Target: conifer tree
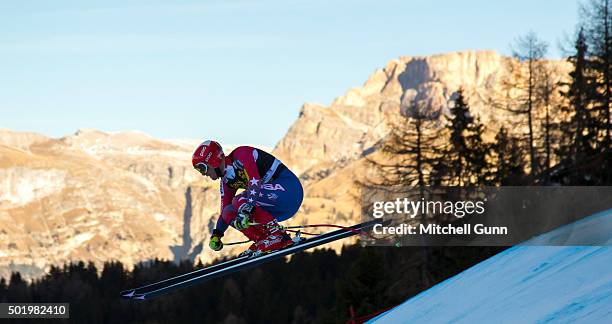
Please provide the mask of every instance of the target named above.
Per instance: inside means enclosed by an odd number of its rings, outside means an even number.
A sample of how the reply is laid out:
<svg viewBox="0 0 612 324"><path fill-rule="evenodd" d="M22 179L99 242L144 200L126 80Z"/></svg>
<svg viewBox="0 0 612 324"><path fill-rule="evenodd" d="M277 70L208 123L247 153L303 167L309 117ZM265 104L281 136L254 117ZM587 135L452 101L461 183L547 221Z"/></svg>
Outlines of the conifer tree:
<svg viewBox="0 0 612 324"><path fill-rule="evenodd" d="M536 131L538 112L542 105L542 99L539 95L538 89L545 80L546 65L543 59L547 51L548 44L540 39L535 32L530 32L523 36L520 36L512 46L514 60L509 61L510 74L510 78L504 81L508 94L512 98L508 98L504 108L514 114L526 117L527 135L527 151L529 158L529 171L532 176L539 173L539 163L537 153L538 149L536 146Z"/></svg>
<svg viewBox="0 0 612 324"><path fill-rule="evenodd" d="M495 182L499 185L503 186L520 185L525 180L524 165L524 160L523 153L520 147L519 142L516 138L510 136L505 128L501 127L495 138L495 143L493 146L493 150L496 156L496 161Z"/></svg>
<svg viewBox="0 0 612 324"><path fill-rule="evenodd" d="M589 73L593 74L593 82L591 85L594 91L590 93L592 101L592 106L593 114L597 120L597 133L598 141L596 150L599 152L609 151L612 143L612 123L610 113L611 108L612 68L612 16L610 2L609 0L591 0L581 5L581 13L583 37L588 49L586 54Z"/></svg>
<svg viewBox="0 0 612 324"><path fill-rule="evenodd" d="M429 172L436 160L436 156L439 152L435 142L437 138L435 121L439 115L428 116L415 102L411 102L404 108L405 114L390 122L391 132L380 145L379 150L384 157L383 161L371 159L368 160L383 180L375 181L371 184L387 186L395 186L399 185L423 188L430 184Z"/></svg>
<svg viewBox="0 0 612 324"><path fill-rule="evenodd" d="M594 154L597 140L597 132L595 119L593 114L591 100L594 90L593 83L594 81L588 70L587 53L587 46L583 30L579 31L575 44L576 53L568 58L574 67L572 72L570 72L571 81L567 85L567 90L561 93L566 99L566 105L562 106L562 111L569 115L569 119L561 124L561 129L563 132L563 136L561 144L559 148L559 154L563 160L562 162L566 168L578 165Z"/></svg>
<svg viewBox="0 0 612 324"><path fill-rule="evenodd" d="M6 297L7 295L7 291L8 287L7 286L6 281L4 278L0 278L0 303L5 302L7 301Z"/></svg>
<svg viewBox="0 0 612 324"><path fill-rule="evenodd" d="M457 92L453 107L450 110L451 114L450 121L446 127L449 134L449 142L443 151L441 158L437 161L434 175L439 180L441 184L452 186L464 186L483 185L489 183L490 179L490 169L488 161L488 157L490 154L490 146L482 140L484 127L477 118L471 115L469 105L466 100L462 88Z"/></svg>

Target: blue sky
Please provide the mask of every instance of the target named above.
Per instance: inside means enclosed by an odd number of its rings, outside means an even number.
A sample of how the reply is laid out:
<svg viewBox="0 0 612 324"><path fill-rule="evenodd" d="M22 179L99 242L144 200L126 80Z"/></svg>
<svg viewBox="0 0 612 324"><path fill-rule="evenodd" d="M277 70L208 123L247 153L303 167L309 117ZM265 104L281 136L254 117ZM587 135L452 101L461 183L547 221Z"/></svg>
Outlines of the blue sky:
<svg viewBox="0 0 612 324"><path fill-rule="evenodd" d="M550 44L549 57L560 57L556 44L565 33L572 34L577 20L577 2L572 0L456 1L156 1L42 1L1 1L0 7L0 128L39 132L55 138L70 134L81 128L95 128L108 131L140 130L159 138L215 138L224 143L251 143L273 147L296 119L303 102L314 102L326 105L350 88L360 86L373 71L392 59L406 55L425 55L470 49L492 49L505 54L509 54L509 44L518 36L532 30Z"/></svg>

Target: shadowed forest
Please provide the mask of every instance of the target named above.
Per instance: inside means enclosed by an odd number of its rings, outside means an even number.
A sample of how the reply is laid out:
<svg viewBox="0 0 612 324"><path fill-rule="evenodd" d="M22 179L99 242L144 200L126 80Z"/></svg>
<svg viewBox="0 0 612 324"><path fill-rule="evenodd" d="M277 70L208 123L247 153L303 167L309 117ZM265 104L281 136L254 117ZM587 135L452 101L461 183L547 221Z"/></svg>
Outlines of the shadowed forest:
<svg viewBox="0 0 612 324"><path fill-rule="evenodd" d="M310 323L343 323L350 319L351 309L357 317L374 313L379 310L393 306L429 287L423 285L419 272L423 261L418 247L389 248L363 247L355 245L343 249L339 256L332 250L317 250L311 253L295 254L289 261L279 260L188 288L169 295L142 302L120 299L120 291L191 271L204 266L185 263L178 265L172 262L156 260L146 264L137 265L132 271L127 271L122 264L115 262L105 264L100 274L93 264L77 263L54 268L44 277L29 284L22 280L18 273L13 274L8 285L4 279L0 280L0 302L70 302L70 319L52 321L71 323ZM499 252L502 248L474 247L431 248L431 275L435 284ZM7 323L40 323L41 319L2 320Z"/></svg>

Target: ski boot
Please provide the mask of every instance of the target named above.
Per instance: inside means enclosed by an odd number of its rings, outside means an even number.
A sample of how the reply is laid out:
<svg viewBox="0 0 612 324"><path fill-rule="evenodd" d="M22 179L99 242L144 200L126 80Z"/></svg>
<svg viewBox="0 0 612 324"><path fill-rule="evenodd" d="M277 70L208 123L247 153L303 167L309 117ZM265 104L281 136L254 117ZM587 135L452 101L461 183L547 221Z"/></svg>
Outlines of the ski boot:
<svg viewBox="0 0 612 324"><path fill-rule="evenodd" d="M267 253L278 250L282 249L295 243L288 234L283 232L284 233L279 233L271 235L266 238L254 243L251 247L252 248L263 253Z"/></svg>
<svg viewBox="0 0 612 324"><path fill-rule="evenodd" d="M273 251L278 250L293 244L294 242L291 238L268 211L260 207L257 207L252 210L251 218L253 225L239 230L254 243L244 252L240 255L245 255L257 253L267 253Z"/></svg>
<svg viewBox="0 0 612 324"><path fill-rule="evenodd" d="M240 254L240 256L266 253L284 248L295 243L293 240L271 215L262 209L258 208L253 216L253 220L258 225L253 225L240 231L254 242L249 248L249 249Z"/></svg>
<svg viewBox="0 0 612 324"><path fill-rule="evenodd" d="M241 256L246 255L250 255L254 256L282 249L295 243L295 241L286 233L284 229L280 228L276 220L274 220L266 224L252 226L250 234L257 232L258 233L257 238L253 239L254 243L249 247L250 248L239 255Z"/></svg>

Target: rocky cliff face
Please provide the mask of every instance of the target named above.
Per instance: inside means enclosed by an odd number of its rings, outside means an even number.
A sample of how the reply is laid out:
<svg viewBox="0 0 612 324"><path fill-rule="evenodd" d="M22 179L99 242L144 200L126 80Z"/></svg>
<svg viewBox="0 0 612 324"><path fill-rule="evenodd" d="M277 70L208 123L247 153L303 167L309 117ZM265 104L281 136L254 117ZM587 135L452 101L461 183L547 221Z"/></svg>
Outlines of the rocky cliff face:
<svg viewBox="0 0 612 324"><path fill-rule="evenodd" d="M139 132L106 133L94 130L80 130L76 134L59 139L51 139L40 135L3 130L0 134L0 276L10 276L10 271L17 270L28 276L38 276L52 264L60 264L73 260L91 260L99 265L107 260L115 259L129 265L157 257L174 260L202 258L205 263L215 257L209 250L202 250L202 241L210 235L211 220L218 214L218 185L204 179L191 168L190 156L198 141L176 142L159 141ZM235 253L231 248L224 253Z"/></svg>
<svg viewBox="0 0 612 324"><path fill-rule="evenodd" d="M138 132L107 133L94 130L84 130L60 139L52 139L36 134L0 130L0 276L8 276L11 270L18 270L29 276L38 276L52 264L60 264L72 260L91 260L99 264L112 258L129 265L156 257L175 260L200 258L207 263L217 256L235 254L246 246L227 247L218 255L204 247L218 215L218 185L199 176L190 166L191 152L200 141L161 141ZM306 103L302 108L299 117L272 152L300 175L305 187L306 198L300 211L289 223L331 222L345 224L356 222L360 218L358 189L353 182L368 170L363 158L388 132L386 120L406 113L406 102L414 100L424 109L434 112L448 113L448 102L459 88L463 88L473 111L493 131L500 122L512 123L512 117L490 106L489 101L499 96L502 80L509 76L507 68L508 59L490 51L477 52L470 51L425 57L403 57L391 61L371 75L362 87L351 90L334 100L329 107ZM570 67L562 62L552 62L561 78ZM238 233L230 230L225 237L226 242L244 240Z"/></svg>
<svg viewBox="0 0 612 324"><path fill-rule="evenodd" d="M306 103L302 108L299 117L276 147L274 153L308 178L317 174L326 174L325 170L340 163L344 165L349 161L354 161L387 133L385 122L389 116L405 113L406 103L414 100L422 109L448 114L448 105L453 95L458 89L463 88L473 111L486 124L492 129L502 121L507 121L516 118L501 110L492 108L488 101L498 99L502 94L502 81L509 77L508 64L511 59L502 56L492 51L468 51L425 57L402 57L386 64L384 68L375 71L361 87L349 90L346 94L335 99L329 107ZM566 62L552 62L559 78L568 72L569 67Z"/></svg>

